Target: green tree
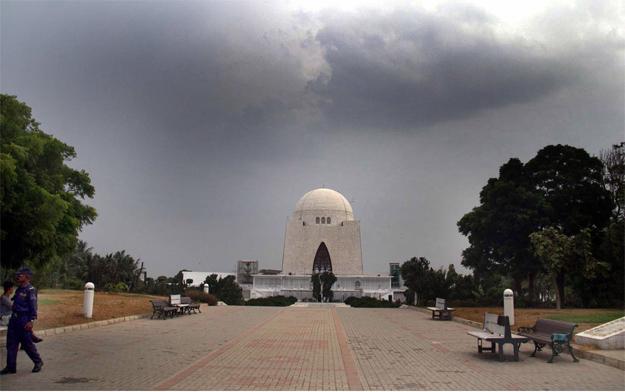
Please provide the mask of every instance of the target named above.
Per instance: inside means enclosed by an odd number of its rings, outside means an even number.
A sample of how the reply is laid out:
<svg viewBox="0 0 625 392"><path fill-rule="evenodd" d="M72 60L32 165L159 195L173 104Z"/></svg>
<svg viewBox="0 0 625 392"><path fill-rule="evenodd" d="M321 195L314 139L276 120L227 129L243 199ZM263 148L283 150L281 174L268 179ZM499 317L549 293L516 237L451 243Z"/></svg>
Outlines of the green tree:
<svg viewBox="0 0 625 392"><path fill-rule="evenodd" d="M311 282L313 287L312 294L313 298L317 300L319 302L321 302L321 283L320 276L318 273L314 273L311 277Z"/></svg>
<svg viewBox="0 0 625 392"><path fill-rule="evenodd" d="M333 298L333 294L332 287L337 280L336 276L332 272L326 271L321 274L319 278L321 282L322 286L322 295L323 299L327 302L332 302Z"/></svg>
<svg viewBox="0 0 625 392"><path fill-rule="evenodd" d="M426 302L432 291L432 271L430 267L430 262L424 257L414 257L403 263L401 267L401 274L405 284L416 296L416 304L422 304Z"/></svg>
<svg viewBox="0 0 625 392"><path fill-rule="evenodd" d="M623 221L625 218L625 142L620 143L612 146L611 150L602 150L599 156L604 166L603 176L606 189L610 192L614 207L613 218L616 221Z"/></svg>
<svg viewBox="0 0 625 392"><path fill-rule="evenodd" d="M530 240L534 248L536 255L542 259L552 280L556 295L556 308L560 309L565 300L564 293L566 274L573 271L590 279L600 276L605 276L610 266L604 262L600 261L593 256L591 248L591 235L589 229L585 229L576 235L568 236L560 231L562 230L552 227L530 234Z"/></svg>
<svg viewBox="0 0 625 392"><path fill-rule="evenodd" d="M625 301L625 253L623 243L625 236L625 223L621 218L611 223L605 230L599 249L600 258L610 265L610 279L599 279L591 285L595 296L600 302L596 305L605 304L622 308Z"/></svg>
<svg viewBox="0 0 625 392"><path fill-rule="evenodd" d="M218 291L218 281L219 283L218 275L214 274L210 274L212 275L207 276L205 280L205 283L209 285L209 293L211 294L216 295Z"/></svg>
<svg viewBox="0 0 625 392"><path fill-rule="evenodd" d="M95 209L83 203L83 199L94 197L94 188L91 184L89 176L84 170L74 170L65 163L76 156L74 148L43 132L31 113L31 108L13 96L0 94L0 210L2 225L0 232L0 252L4 273L25 263L41 268L47 263L60 261L61 257L69 253L75 248L79 231L84 225L92 223L96 217Z"/></svg>
<svg viewBox="0 0 625 392"><path fill-rule="evenodd" d="M533 283L536 275L541 269L540 261L533 254L529 240L529 234L538 230L545 222L544 218L548 207L539 193L535 192L530 181L530 176L520 160L513 158L500 167L499 178L490 178L480 193L480 205L462 217L458 224L461 233L468 236L470 247L463 252L462 265L474 270L478 280L493 273L511 275L513 279L513 290L520 292L522 280L528 279L530 302L534 297Z"/></svg>
<svg viewBox="0 0 625 392"><path fill-rule="evenodd" d="M209 292L214 295L220 300L229 305L240 305L244 303L241 287L237 283L234 276L230 275L220 279L216 274L212 274L205 279L205 283L209 284Z"/></svg>
<svg viewBox="0 0 625 392"><path fill-rule="evenodd" d="M594 236L608 225L613 208L613 203L609 191L605 188L603 176L604 170L603 164L600 159L591 156L583 149L565 145L549 145L540 150L534 158L527 162L526 169L534 188L544 199L548 206L546 213L547 222L544 227L550 226L559 228L564 235L574 235L587 228L591 229Z"/></svg>
<svg viewBox="0 0 625 392"><path fill-rule="evenodd" d="M596 254L598 245L611 216L613 201L604 185L602 161L592 157L583 149L562 145L551 145L542 149L524 165L517 159L511 159L500 168L499 178L490 179L480 194L480 205L462 217L458 224L460 232L468 236L470 247L464 250L462 264L473 270L478 286L484 286L490 279L489 275L500 274L512 278L514 291L520 292L522 282L527 278L530 304L535 299L534 280L546 267L533 250L529 238L530 234L551 226L559 229L563 235L574 236L589 228L591 236L592 254ZM585 287L578 278L577 290Z"/></svg>

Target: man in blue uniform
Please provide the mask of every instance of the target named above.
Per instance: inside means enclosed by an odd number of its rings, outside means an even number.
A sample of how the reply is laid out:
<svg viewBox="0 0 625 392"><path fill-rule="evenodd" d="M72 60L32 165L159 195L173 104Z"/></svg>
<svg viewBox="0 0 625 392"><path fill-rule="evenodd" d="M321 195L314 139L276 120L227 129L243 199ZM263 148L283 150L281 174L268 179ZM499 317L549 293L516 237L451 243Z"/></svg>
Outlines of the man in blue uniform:
<svg viewBox="0 0 625 392"><path fill-rule="evenodd" d="M32 276L32 271L27 268L22 268L16 272L16 280L18 287L13 298L12 315L9 322L7 334L7 363L5 368L0 371L1 375L16 373L16 362L18 350L20 343L28 355L35 365L32 372L39 372L43 366L43 362L37 351L32 339L32 334L33 324L37 317L37 294L36 290L30 283Z"/></svg>

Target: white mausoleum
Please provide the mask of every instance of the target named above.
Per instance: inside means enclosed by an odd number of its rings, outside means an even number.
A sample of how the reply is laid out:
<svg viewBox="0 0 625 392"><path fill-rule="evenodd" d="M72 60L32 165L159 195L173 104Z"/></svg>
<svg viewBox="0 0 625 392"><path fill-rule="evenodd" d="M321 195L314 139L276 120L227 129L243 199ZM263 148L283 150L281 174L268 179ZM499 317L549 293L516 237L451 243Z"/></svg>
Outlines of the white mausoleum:
<svg viewBox="0 0 625 392"><path fill-rule="evenodd" d="M332 288L335 300L341 301L350 296L369 296L386 299L393 293L390 276L367 275L363 273L360 227L359 221L355 220L352 208L348 200L338 192L324 187L307 192L297 203L294 211L287 222L283 252L282 271L277 275L254 275L251 298L279 295L293 295L299 299L312 298L311 275L316 272L331 271L338 278Z"/></svg>

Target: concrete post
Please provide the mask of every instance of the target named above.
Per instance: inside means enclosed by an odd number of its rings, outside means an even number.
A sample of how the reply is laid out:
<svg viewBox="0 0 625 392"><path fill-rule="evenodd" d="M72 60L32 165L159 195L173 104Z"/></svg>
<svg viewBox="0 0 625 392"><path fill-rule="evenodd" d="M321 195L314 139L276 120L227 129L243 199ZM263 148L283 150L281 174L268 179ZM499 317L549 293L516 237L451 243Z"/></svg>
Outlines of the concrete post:
<svg viewBox="0 0 625 392"><path fill-rule="evenodd" d="M514 295L512 290L511 289L506 289L503 293L504 311L504 315L509 317L510 326L515 324L514 311Z"/></svg>
<svg viewBox="0 0 625 392"><path fill-rule="evenodd" d="M83 313L86 318L92 318L93 311L94 295L94 291L95 285L91 282L87 282L84 287L84 294Z"/></svg>
<svg viewBox="0 0 625 392"><path fill-rule="evenodd" d="M207 294L209 293L209 285L206 283L204 283L203 288L204 293L208 293Z"/></svg>

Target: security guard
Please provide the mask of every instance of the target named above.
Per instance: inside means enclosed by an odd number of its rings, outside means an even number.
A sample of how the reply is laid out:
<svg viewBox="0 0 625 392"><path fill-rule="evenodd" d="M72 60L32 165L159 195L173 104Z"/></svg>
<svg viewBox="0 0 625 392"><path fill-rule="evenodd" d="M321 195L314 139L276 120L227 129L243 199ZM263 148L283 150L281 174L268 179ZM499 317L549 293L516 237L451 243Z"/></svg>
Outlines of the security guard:
<svg viewBox="0 0 625 392"><path fill-rule="evenodd" d="M19 269L16 273L16 280L18 287L13 298L12 315L9 322L7 334L7 364L5 368L0 371L1 375L16 373L16 363L18 348L21 342L22 347L35 365L32 372L38 372L42 369L43 363L32 340L32 332L33 324L37 317L37 291L30 283L32 276L32 271L26 267Z"/></svg>

